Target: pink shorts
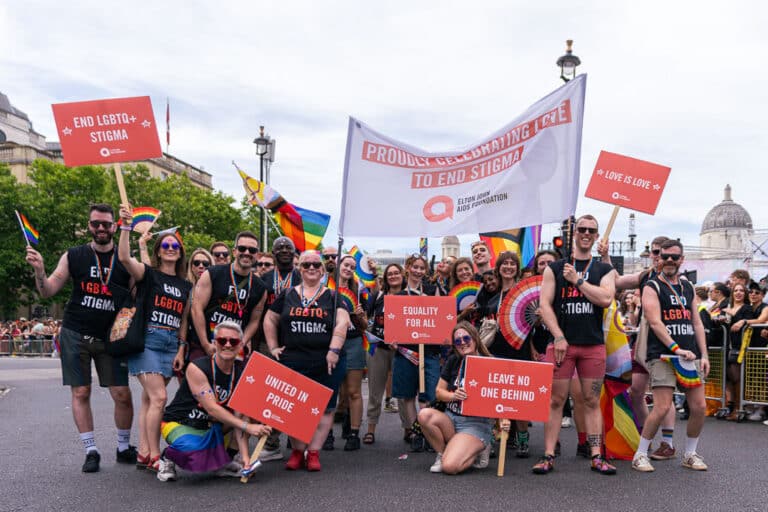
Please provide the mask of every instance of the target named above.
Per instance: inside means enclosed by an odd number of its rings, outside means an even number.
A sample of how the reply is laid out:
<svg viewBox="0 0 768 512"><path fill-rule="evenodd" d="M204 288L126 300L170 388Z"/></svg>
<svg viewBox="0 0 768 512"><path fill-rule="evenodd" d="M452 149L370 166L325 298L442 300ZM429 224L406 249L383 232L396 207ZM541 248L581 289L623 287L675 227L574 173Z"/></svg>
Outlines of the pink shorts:
<svg viewBox="0 0 768 512"><path fill-rule="evenodd" d="M569 379L574 375L574 371L578 371L578 376L582 379L598 380L603 380L605 376L606 362L606 352L605 345L569 345L567 349L565 357L560 366L554 365L553 379ZM546 353L545 361L554 364L555 360L554 355L554 344L549 344Z"/></svg>

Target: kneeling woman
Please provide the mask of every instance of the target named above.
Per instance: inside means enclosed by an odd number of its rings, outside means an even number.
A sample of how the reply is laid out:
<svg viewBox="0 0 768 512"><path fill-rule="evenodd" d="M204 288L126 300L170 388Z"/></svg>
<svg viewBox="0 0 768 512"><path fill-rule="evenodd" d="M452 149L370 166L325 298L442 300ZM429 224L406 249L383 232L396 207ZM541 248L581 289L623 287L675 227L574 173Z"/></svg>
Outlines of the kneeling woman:
<svg viewBox="0 0 768 512"><path fill-rule="evenodd" d="M445 363L436 388L436 398L446 403L446 412L431 408L425 408L420 411L418 417L424 435L438 455L429 471L436 473L459 474L474 464L481 454L486 455L492 439L492 430L495 420L486 418L465 416L460 413L461 401L467 398L467 391L464 386L465 356L491 356L487 348L480 342L478 331L468 322L459 322L453 330L454 352ZM486 467L489 462L485 460L477 460L477 467ZM502 429L509 430L509 420L503 420Z"/></svg>

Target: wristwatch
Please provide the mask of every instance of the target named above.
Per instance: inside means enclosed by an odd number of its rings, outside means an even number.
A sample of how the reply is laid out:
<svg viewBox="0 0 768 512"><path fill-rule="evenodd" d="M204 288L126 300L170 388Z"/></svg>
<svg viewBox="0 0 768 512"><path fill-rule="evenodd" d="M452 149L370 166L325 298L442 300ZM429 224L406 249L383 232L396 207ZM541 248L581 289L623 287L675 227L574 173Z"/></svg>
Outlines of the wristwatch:
<svg viewBox="0 0 768 512"><path fill-rule="evenodd" d="M583 278L579 278L576 283L575 285L577 288L581 286L584 282L584 280Z"/></svg>

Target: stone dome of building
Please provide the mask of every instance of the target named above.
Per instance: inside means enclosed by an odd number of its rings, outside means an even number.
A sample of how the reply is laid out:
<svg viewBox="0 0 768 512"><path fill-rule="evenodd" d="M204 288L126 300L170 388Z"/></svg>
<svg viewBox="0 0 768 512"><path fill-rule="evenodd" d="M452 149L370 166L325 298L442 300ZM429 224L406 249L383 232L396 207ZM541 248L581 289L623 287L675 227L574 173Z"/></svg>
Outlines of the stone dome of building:
<svg viewBox="0 0 768 512"><path fill-rule="evenodd" d="M752 230L753 226L751 216L745 208L731 199L731 189L730 185L726 185L724 193L724 197L723 201L712 208L706 215L702 224L701 234L728 229L739 229Z"/></svg>

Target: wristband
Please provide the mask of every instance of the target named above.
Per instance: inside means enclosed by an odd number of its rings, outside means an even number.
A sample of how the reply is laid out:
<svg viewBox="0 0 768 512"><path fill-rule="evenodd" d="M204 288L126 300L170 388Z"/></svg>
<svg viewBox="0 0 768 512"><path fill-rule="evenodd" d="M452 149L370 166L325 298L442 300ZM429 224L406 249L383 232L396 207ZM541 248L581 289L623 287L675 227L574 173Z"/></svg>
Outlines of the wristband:
<svg viewBox="0 0 768 512"><path fill-rule="evenodd" d="M674 353L678 352L680 349L677 343L673 341L668 347L669 350Z"/></svg>
<svg viewBox="0 0 768 512"><path fill-rule="evenodd" d="M328 351L333 353L337 355L337 356L340 355L341 351L341 349L337 348L329 348Z"/></svg>
<svg viewBox="0 0 768 512"><path fill-rule="evenodd" d="M562 335L557 337L553 340L555 343L562 340L565 340L565 336Z"/></svg>
<svg viewBox="0 0 768 512"><path fill-rule="evenodd" d="M245 433L246 433L248 424L247 420L243 420L243 425L242 423L241 430Z"/></svg>
<svg viewBox="0 0 768 512"><path fill-rule="evenodd" d="M132 226L130 225L126 225L124 224L120 226L120 230L125 231L132 231Z"/></svg>
<svg viewBox="0 0 768 512"><path fill-rule="evenodd" d="M180 346L187 346L188 344L188 342L184 340L179 339L178 342Z"/></svg>

